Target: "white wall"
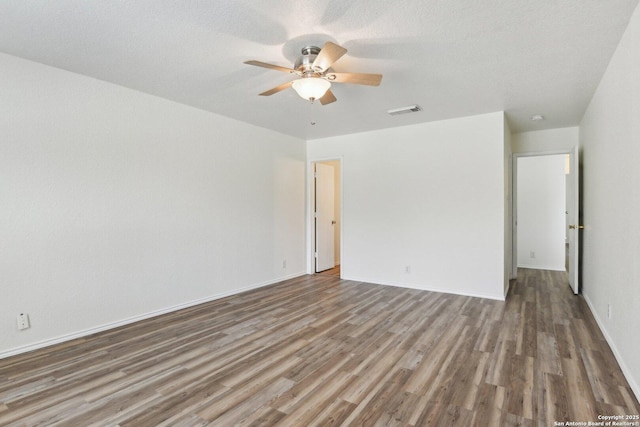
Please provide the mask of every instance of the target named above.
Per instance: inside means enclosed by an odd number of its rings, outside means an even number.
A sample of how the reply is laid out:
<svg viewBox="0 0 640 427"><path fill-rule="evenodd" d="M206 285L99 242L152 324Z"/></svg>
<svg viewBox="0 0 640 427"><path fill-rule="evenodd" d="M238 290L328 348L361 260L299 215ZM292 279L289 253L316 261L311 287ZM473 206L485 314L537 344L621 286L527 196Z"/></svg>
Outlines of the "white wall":
<svg viewBox="0 0 640 427"><path fill-rule="evenodd" d="M0 229L0 357L95 330L305 273L305 145L303 141L128 89L2 54L0 58ZM20 311L30 314L32 328L18 333L15 318Z"/></svg>
<svg viewBox="0 0 640 427"><path fill-rule="evenodd" d="M640 206L640 91L640 8L636 8L628 27L580 124L580 142L582 150L583 178L583 245L582 282L583 292L638 398L640 398L640 343L638 331L640 324L640 223L638 219ZM611 319L607 315L607 305L611 305Z"/></svg>
<svg viewBox="0 0 640 427"><path fill-rule="evenodd" d="M579 132L578 127L563 128L526 132L514 134L512 136L511 144L513 153L557 153L562 151L568 152L579 143Z"/></svg>
<svg viewBox="0 0 640 427"><path fill-rule="evenodd" d="M500 112L477 116L309 141L307 145L308 160L343 158L343 246L341 271L343 278L499 299L504 299L505 274L504 265L505 202L504 163L505 152L504 115Z"/></svg>
<svg viewBox="0 0 640 427"><path fill-rule="evenodd" d="M548 155L544 156L519 157L517 161L517 197L518 267L561 271L565 270L566 179L565 170L565 155Z"/></svg>

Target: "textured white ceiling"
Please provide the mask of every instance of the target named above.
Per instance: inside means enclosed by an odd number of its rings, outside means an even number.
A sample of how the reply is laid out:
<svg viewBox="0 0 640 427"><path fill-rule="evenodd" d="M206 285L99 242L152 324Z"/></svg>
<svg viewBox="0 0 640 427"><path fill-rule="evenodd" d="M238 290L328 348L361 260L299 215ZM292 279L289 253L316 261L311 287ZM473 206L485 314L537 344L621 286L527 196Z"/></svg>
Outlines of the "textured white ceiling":
<svg viewBox="0 0 640 427"><path fill-rule="evenodd" d="M125 1L101 0L3 0L0 4L0 48L2 52L110 82L299 137L310 139L504 110L514 132L577 125L639 0L312 0L215 0L211 1L147 0ZM349 52L334 65L334 71L383 73L381 87L334 84L332 90L339 101L326 106L301 100L292 89L265 98L256 95L293 78L287 74L242 64L250 58L291 68L301 48L309 44L322 45L327 39L344 46ZM419 103L424 112L389 117L385 110ZM533 123L529 116L540 113L547 120Z"/></svg>

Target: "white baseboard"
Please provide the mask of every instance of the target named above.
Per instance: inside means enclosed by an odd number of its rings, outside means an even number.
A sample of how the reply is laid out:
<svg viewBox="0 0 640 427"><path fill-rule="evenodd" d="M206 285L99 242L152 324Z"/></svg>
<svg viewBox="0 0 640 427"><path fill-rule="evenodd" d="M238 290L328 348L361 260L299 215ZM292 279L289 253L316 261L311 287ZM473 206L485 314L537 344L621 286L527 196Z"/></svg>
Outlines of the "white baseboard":
<svg viewBox="0 0 640 427"><path fill-rule="evenodd" d="M589 308L612 351L620 367L636 398L640 401L640 387L631 374L615 344L597 313L593 305L587 295L583 294L583 296Z"/></svg>
<svg viewBox="0 0 640 427"><path fill-rule="evenodd" d="M289 275L276 279L213 295L208 297L179 304L117 321L80 331L40 341L30 344L0 352L0 359L9 357L28 352L69 341L122 326L194 306L230 296L251 290L270 285L305 275L307 273L301 272Z"/></svg>

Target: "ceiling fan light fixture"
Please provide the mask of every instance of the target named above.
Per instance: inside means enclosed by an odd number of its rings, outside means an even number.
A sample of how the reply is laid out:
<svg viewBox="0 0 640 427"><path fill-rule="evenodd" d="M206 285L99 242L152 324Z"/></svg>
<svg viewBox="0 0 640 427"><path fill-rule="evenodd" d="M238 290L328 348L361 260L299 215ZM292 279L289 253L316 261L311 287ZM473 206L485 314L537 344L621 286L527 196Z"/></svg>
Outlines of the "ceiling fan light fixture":
<svg viewBox="0 0 640 427"><path fill-rule="evenodd" d="M292 85L293 88L301 98L314 102L313 101L321 98L331 86L330 82L324 79L317 77L306 77L294 81Z"/></svg>

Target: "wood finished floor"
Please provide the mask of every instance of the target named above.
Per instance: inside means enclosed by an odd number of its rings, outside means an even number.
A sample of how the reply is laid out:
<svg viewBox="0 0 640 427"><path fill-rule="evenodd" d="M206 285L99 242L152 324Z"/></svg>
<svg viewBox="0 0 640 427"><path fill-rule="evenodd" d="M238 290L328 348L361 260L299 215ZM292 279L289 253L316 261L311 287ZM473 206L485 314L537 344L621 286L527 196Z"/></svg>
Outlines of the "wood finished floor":
<svg viewBox="0 0 640 427"><path fill-rule="evenodd" d="M597 421L597 415L639 414L640 408L583 299L570 294L564 273L523 270L505 302L345 281L333 276L306 276L34 352L0 360L0 426L67 425L71 426L106 425L135 426L178 425L324 426L339 425L448 426L554 425L554 421Z"/></svg>
<svg viewBox="0 0 640 427"><path fill-rule="evenodd" d="M339 265L329 269L315 274L334 276L340 277L341 272L340 267Z"/></svg>

